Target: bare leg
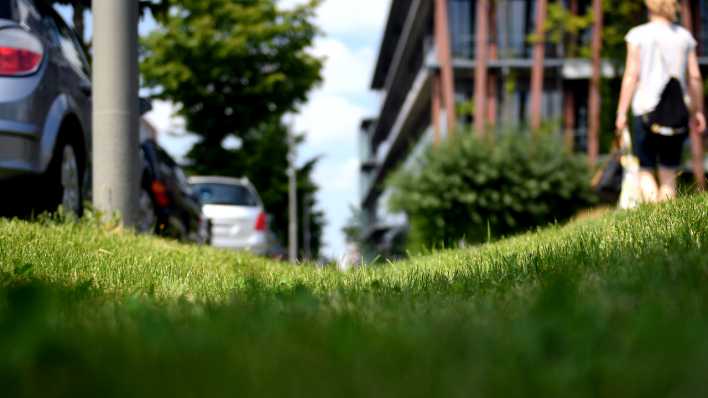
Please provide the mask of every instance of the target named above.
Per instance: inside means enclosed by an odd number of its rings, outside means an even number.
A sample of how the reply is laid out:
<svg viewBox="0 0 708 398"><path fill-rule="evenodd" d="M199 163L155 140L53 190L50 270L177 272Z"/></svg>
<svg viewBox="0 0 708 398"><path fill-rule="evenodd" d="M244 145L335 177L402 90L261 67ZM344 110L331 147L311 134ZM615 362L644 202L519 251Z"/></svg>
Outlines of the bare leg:
<svg viewBox="0 0 708 398"><path fill-rule="evenodd" d="M660 168L658 173L659 177L660 184L659 191L659 201L665 201L674 199L677 195L676 189L677 171L674 169L664 168Z"/></svg>
<svg viewBox="0 0 708 398"><path fill-rule="evenodd" d="M639 173L639 179L642 196L644 203L655 203L659 201L659 190L657 186L656 180L652 171L643 169Z"/></svg>

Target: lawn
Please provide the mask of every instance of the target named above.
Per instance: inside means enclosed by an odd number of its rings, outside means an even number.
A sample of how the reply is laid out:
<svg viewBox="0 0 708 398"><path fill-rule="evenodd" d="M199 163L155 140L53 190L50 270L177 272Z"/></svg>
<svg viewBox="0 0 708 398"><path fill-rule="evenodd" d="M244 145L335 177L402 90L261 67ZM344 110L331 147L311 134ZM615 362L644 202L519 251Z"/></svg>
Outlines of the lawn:
<svg viewBox="0 0 708 398"><path fill-rule="evenodd" d="M601 219L580 221L476 248L440 252L403 262L345 273L305 266L294 267L245 255L172 243L84 223L0 221L0 396L306 396L310 397L355 396L461 396L615 396L708 397L708 194L665 205L609 214Z"/></svg>

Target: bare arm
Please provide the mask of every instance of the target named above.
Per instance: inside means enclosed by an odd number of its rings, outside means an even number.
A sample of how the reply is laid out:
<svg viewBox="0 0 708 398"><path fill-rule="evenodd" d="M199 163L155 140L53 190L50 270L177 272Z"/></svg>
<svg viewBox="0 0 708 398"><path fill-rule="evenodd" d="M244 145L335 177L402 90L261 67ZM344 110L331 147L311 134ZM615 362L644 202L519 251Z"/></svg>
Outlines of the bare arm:
<svg viewBox="0 0 708 398"><path fill-rule="evenodd" d="M706 127L705 117L703 113L704 107L703 82L697 56L695 50L689 54L688 63L688 89L690 98L691 98L692 127L700 133L704 131Z"/></svg>
<svg viewBox="0 0 708 398"><path fill-rule="evenodd" d="M625 69L620 96L617 112L616 128L617 128L618 133L627 127L627 115L630 104L638 86L640 74L640 52L638 47L634 45L628 44L628 49Z"/></svg>

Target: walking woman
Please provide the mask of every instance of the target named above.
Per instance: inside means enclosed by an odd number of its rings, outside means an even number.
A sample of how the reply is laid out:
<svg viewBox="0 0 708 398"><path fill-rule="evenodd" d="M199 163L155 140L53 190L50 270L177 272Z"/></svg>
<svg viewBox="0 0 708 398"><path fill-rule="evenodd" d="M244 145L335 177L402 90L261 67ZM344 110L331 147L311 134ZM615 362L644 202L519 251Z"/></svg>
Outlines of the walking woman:
<svg viewBox="0 0 708 398"><path fill-rule="evenodd" d="M644 201L653 202L668 200L676 197L676 180L681 161L684 143L691 128L701 133L705 130L706 122L703 110L703 83L696 53L696 41L688 31L677 24L677 0L645 0L649 13L649 22L634 28L627 34L628 53L616 121L617 132L621 132L628 127L628 112L631 104L632 113L633 149L640 162L640 184ZM658 185L654 175L658 171Z"/></svg>

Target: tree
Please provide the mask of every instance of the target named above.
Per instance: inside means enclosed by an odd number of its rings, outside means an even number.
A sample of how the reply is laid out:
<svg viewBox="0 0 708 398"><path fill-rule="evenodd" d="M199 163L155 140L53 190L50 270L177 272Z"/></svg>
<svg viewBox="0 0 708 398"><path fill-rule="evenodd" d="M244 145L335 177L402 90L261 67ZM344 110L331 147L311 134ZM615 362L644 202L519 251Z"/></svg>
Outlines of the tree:
<svg viewBox="0 0 708 398"><path fill-rule="evenodd" d="M305 101L308 93L321 79L322 61L307 52L318 32L312 21L318 1L314 0L290 10L279 10L276 0L189 0L179 1L163 0L152 4L161 7L151 10L162 27L144 39L141 68L144 86L152 88L155 98L168 100L178 105L178 113L185 118L187 130L199 135L200 140L189 153L190 171L200 174L214 174L230 176L248 176L261 194L266 208L272 215L272 226L281 241L286 243L287 219L287 177L288 129L279 121L284 113L296 110L297 105ZM313 254L319 251L324 214L314 209L317 188L310 177L318 159L313 159L298 171L298 187L300 211L307 208ZM237 149L225 149L221 143L228 137L238 138L242 145Z"/></svg>
<svg viewBox="0 0 708 398"><path fill-rule="evenodd" d="M569 219L579 210L593 202L593 197L590 187L590 174L586 158L563 150L561 141L552 134L531 135L524 130L511 129L494 137L479 138L472 134L459 134L435 147L430 147L417 164L403 168L393 175L388 182L392 192L389 205L392 212L406 212L410 225L408 248L413 251L426 250L432 247L454 247L461 243L479 243L525 231L552 223Z"/></svg>
<svg viewBox="0 0 708 398"><path fill-rule="evenodd" d="M162 27L143 40L144 52L141 69L145 86L156 89L155 97L172 101L180 106L179 114L185 117L188 130L201 136L206 146L216 149L228 135L240 136L269 119L295 109L296 105L304 101L311 88L320 81L321 60L305 51L311 46L318 29L311 23L317 0L287 11L278 9L276 0L184 0L171 6L169 12L156 16ZM209 157L194 159L201 164L210 164Z"/></svg>

